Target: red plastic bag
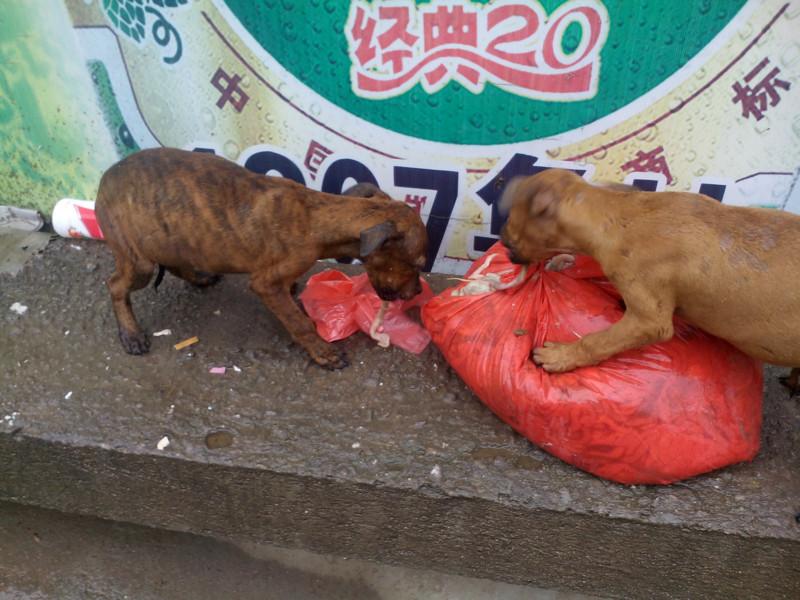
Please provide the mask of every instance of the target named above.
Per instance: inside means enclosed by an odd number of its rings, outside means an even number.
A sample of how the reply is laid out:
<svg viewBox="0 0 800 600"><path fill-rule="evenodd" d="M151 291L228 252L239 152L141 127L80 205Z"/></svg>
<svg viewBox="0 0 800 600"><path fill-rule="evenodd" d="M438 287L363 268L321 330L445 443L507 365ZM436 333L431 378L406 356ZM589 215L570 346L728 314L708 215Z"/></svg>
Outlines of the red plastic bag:
<svg viewBox="0 0 800 600"><path fill-rule="evenodd" d="M540 447L572 465L604 478L627 484L665 484L753 458L759 449L762 389L762 366L726 343L676 319L674 339L620 354L598 365L560 374L549 374L529 360L531 350L546 341L567 342L594 331L606 329L624 314L614 287L603 278L598 264L587 257L577 257L575 266L562 272L545 271L542 265L532 266L523 284L510 290L470 296L453 296L453 287L431 300L422 310L423 321L447 360L482 401L505 422ZM519 268L509 262L505 248L498 243L469 271L468 276L494 255L484 273L496 273Z"/></svg>
<svg viewBox="0 0 800 600"><path fill-rule="evenodd" d="M380 308L381 301L373 289L365 273L352 278L337 270L330 269L310 277L300 297L307 314L315 322L318 334L328 342L344 339L360 329L368 335L374 319ZM427 282L421 280L423 291L413 299L405 301L399 300L391 302L385 315L381 331L389 335L390 343L410 352L418 354L423 351L430 341L430 335L423 327L403 313L411 308L420 306L434 296Z"/></svg>

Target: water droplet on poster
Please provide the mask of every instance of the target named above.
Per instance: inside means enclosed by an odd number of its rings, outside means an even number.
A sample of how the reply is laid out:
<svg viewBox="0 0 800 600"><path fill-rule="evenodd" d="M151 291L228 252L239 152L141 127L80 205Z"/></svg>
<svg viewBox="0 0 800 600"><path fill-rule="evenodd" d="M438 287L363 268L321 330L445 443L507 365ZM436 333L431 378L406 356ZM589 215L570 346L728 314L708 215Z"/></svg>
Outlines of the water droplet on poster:
<svg viewBox="0 0 800 600"><path fill-rule="evenodd" d="M780 59L782 64L787 67L792 65L796 63L800 57L800 44L796 43L793 43L786 48L782 54Z"/></svg>
<svg viewBox="0 0 800 600"><path fill-rule="evenodd" d="M651 141L656 138L658 133L658 129L656 125L651 125L637 134L636 138L641 141Z"/></svg>
<svg viewBox="0 0 800 600"><path fill-rule="evenodd" d="M208 130L213 130L215 126L216 122L215 118L212 112L208 107L204 107L201 111L201 120L204 127Z"/></svg>
<svg viewBox="0 0 800 600"><path fill-rule="evenodd" d="M800 138L800 115L796 117L795 118L792 125L792 129L795 135L799 138Z"/></svg>
<svg viewBox="0 0 800 600"><path fill-rule="evenodd" d="M228 140L223 147L223 151L226 157L233 159L237 158L239 154L239 147L237 143L232 140Z"/></svg>
<svg viewBox="0 0 800 600"><path fill-rule="evenodd" d="M766 133L770 130L771 126L770 117L765 115L761 120L755 121L754 125L754 129L758 134L762 135Z"/></svg>
<svg viewBox="0 0 800 600"><path fill-rule="evenodd" d="M748 40L752 36L753 30L751 23L746 23L739 29L738 33L739 37L743 40Z"/></svg>
<svg viewBox="0 0 800 600"><path fill-rule="evenodd" d="M679 96L674 96L676 97L671 98L669 102L669 107L670 111L676 111L681 107L683 103L683 99Z"/></svg>

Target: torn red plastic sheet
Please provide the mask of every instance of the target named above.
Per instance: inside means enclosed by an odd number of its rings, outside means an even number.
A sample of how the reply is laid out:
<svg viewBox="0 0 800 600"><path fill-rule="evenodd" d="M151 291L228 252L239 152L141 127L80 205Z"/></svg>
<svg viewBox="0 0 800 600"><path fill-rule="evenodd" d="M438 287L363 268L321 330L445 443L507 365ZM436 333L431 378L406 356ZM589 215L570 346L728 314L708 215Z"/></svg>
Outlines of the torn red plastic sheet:
<svg viewBox="0 0 800 600"><path fill-rule="evenodd" d="M676 319L674 339L620 354L597 365L561 374L549 374L530 361L531 350L546 341L569 342L595 331L603 330L621 318L624 312L617 292L603 276L598 264L587 257L577 257L575 266L562 272L546 271L542 265L532 266L522 284L511 289L476 295L454 296L453 291L467 286L466 282L431 299L422 310L423 321L448 362L487 406L514 429L540 447L574 466L604 478L627 484L665 484L754 458L759 448L762 392L762 366L726 343ZM519 269L509 261L505 248L498 243L471 268L468 276L495 255L483 275Z"/></svg>
<svg viewBox="0 0 800 600"><path fill-rule="evenodd" d="M373 289L365 273L352 278L337 270L329 269L311 277L300 297L306 312L315 323L319 335L328 342L344 339L359 330L369 335L372 324L381 307L382 302ZM418 354L423 351L430 341L430 336L424 328L404 313L411 308L420 306L434 296L427 282L421 280L423 291L413 299L405 301L399 300L389 303L380 332L388 334L390 343L410 352Z"/></svg>

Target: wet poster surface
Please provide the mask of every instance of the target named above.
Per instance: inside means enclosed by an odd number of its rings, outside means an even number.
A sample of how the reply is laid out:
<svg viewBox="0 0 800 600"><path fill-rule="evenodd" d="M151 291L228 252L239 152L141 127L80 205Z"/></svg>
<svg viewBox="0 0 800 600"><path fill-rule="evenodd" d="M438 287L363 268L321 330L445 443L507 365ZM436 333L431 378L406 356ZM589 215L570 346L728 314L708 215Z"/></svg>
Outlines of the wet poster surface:
<svg viewBox="0 0 800 600"><path fill-rule="evenodd" d="M289 177L316 189L337 193L354 181L371 181L419 211L428 228L431 249L428 266L434 271L461 273L496 240L503 221L495 206L509 179L555 166L577 170L588 179L633 183L647 190L700 191L728 204L764 206L800 211L800 189L792 189L800 162L800 0L697 2L594 0L430 0L268 1L228 0L62 0L35 11L37 2L10 1L0 47L5 58L20 66L0 80L0 121L8 134L0 143L5 160L0 179L10 191L7 202L47 210L62 196L92 198L103 168L137 149L161 145L215 152L256 171Z"/></svg>

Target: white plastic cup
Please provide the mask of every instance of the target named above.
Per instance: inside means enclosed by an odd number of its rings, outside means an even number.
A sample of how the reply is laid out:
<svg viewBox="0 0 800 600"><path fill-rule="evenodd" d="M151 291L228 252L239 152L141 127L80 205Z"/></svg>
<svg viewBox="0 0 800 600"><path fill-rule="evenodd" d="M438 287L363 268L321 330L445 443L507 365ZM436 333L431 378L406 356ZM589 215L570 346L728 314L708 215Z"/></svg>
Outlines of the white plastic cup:
<svg viewBox="0 0 800 600"><path fill-rule="evenodd" d="M52 225L56 233L64 237L73 238L105 239L97 221L94 209L94 201L65 198L58 201L52 211Z"/></svg>

